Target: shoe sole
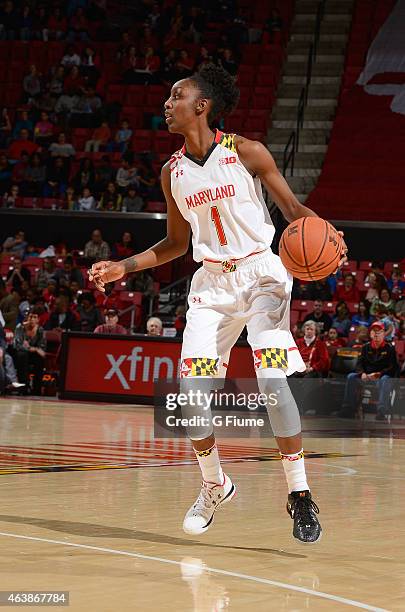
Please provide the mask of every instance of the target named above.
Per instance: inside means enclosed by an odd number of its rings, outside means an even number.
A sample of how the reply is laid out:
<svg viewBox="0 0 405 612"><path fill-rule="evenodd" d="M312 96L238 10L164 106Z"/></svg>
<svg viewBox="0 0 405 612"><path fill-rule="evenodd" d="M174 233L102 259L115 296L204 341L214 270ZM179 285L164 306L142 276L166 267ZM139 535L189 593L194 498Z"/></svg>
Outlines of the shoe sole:
<svg viewBox="0 0 405 612"><path fill-rule="evenodd" d="M185 529L183 524L183 531L189 535L200 535L206 532L212 523L214 518L215 512L219 509L225 504L232 500L236 492L236 487L232 482L232 486L226 497L219 503L214 512L211 518L205 526L201 530L197 531L190 531Z"/></svg>

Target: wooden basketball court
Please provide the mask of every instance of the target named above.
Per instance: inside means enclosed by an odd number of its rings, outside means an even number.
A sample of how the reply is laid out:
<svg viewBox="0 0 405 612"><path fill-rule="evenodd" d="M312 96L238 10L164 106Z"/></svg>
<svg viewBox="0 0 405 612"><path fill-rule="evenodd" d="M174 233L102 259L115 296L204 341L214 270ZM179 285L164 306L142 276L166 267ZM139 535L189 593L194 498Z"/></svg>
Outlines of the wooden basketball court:
<svg viewBox="0 0 405 612"><path fill-rule="evenodd" d="M153 441L151 408L8 398L0 400L0 479L2 503L0 513L0 553L3 590L36 591L69 590L71 611L179 611L208 612L220 610L290 611L307 610L405 610L405 531L404 527L405 471L405 426L398 420L390 425L373 423L317 421L305 418L307 469L324 530L320 544L304 546L292 538L292 522L285 510L286 485L273 438L225 439L220 446L222 459L238 490L234 501L216 514L213 526L200 539L186 536L181 527L184 513L199 492L200 474L187 441Z"/></svg>

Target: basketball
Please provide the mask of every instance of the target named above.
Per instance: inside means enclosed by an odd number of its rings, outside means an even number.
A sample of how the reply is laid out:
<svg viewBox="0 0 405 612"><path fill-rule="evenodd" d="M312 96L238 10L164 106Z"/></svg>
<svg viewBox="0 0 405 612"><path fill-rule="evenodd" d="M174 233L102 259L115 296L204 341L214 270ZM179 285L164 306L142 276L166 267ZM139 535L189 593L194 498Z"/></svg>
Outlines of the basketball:
<svg viewBox="0 0 405 612"><path fill-rule="evenodd" d="M279 255L286 269L295 277L302 280L313 281L324 278L335 272L341 258L342 244L342 238L336 229L327 221L319 217L303 217L288 225L281 237L279 248Z"/></svg>

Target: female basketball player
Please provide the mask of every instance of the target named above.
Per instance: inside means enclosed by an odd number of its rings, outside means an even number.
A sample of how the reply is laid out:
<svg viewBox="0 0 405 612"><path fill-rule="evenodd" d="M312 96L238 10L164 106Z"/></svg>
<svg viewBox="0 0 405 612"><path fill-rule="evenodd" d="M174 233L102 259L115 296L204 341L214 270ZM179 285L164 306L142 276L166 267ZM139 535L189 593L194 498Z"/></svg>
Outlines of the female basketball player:
<svg viewBox="0 0 405 612"><path fill-rule="evenodd" d="M279 448L288 486L287 510L294 521L293 535L303 542L315 542L321 537L321 528L316 515L319 511L311 496L305 473L299 412L285 376L306 369L289 329L289 307L292 278L269 247L275 231L263 199L260 180L271 194L289 223L303 216L316 216L313 211L300 204L279 172L271 155L263 144L232 134L224 134L210 127L215 118L229 114L238 104L239 93L231 76L223 68L207 66L192 76L175 83L165 104L165 116L169 132L183 134L186 143L162 168L162 186L167 202L167 236L159 243L139 254L119 262L98 262L88 273L100 291L104 291L104 284L120 279L127 273L158 266L185 254L188 248L191 227L195 260L204 264L193 276L181 357L181 376L184 384L224 375L230 350L246 324L261 393L268 395L278 389L278 405L267 409ZM218 507L233 497L235 488L230 478L222 470L211 425L208 429L189 432L203 478L201 491L196 501L186 514L182 528L195 536L207 530Z"/></svg>

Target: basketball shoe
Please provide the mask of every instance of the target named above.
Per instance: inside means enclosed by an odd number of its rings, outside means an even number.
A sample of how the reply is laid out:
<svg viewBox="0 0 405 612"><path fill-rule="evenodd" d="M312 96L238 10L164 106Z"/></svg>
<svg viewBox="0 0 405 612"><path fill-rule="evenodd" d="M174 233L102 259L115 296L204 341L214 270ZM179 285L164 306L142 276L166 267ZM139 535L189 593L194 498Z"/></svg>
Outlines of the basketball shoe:
<svg viewBox="0 0 405 612"><path fill-rule="evenodd" d="M235 487L230 478L224 473L224 480L223 484L216 484L203 481L200 493L196 501L190 508L186 514L183 523L183 529L187 534L194 535L198 535L204 533L209 527L213 520L215 512L220 506L230 501L235 493Z"/></svg>
<svg viewBox="0 0 405 612"><path fill-rule="evenodd" d="M294 537L304 543L315 543L321 538L322 532L321 526L316 516L319 512L319 508L313 500L309 490L293 492L288 495L288 500L286 508L294 522L293 533Z"/></svg>

